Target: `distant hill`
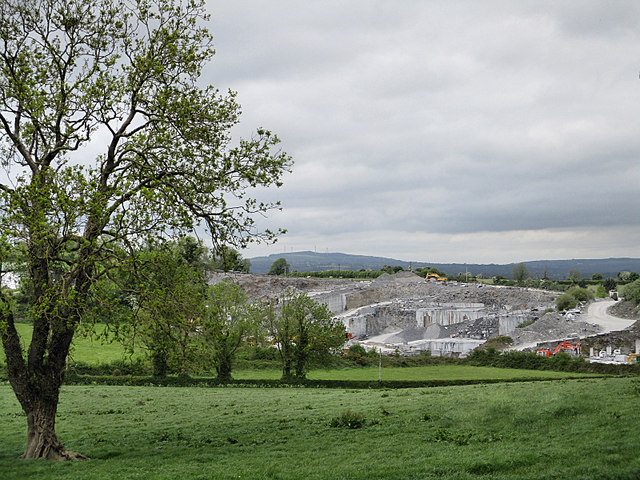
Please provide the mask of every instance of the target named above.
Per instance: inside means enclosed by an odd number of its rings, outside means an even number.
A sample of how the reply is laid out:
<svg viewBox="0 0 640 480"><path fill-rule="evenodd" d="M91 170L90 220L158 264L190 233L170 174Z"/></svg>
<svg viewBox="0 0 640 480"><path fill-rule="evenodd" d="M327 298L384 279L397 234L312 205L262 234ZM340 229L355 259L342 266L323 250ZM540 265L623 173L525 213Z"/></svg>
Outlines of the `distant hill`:
<svg viewBox="0 0 640 480"><path fill-rule="evenodd" d="M508 278L512 276L513 268L517 263L503 264L474 264L418 262L407 262L390 258L338 253L317 253L309 251L301 251L251 258L251 273L267 273L274 261L280 258L285 258L290 265L292 270L303 272L308 271L379 269L384 265L395 266L401 266L405 269L430 266L438 269L449 275L456 275L466 271L474 275L481 274L486 277L492 277L498 275ZM542 277L546 268L548 278L560 280L567 278L570 270L576 270L580 271L582 278L590 278L595 273L600 273L605 278L615 278L620 271L631 271L640 273L640 258L611 258L607 259L540 260L523 262L533 276Z"/></svg>

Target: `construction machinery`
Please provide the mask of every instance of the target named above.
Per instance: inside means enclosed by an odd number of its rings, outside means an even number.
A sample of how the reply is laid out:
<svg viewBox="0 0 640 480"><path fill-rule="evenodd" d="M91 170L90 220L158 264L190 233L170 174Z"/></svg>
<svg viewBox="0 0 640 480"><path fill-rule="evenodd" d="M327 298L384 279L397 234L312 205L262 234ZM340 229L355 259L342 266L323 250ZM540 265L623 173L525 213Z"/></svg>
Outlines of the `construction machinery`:
<svg viewBox="0 0 640 480"><path fill-rule="evenodd" d="M640 354L636 354L638 353L634 354L631 354L627 356L627 363L633 364L634 363L640 363L639 358L640 360Z"/></svg>
<svg viewBox="0 0 640 480"><path fill-rule="evenodd" d="M427 281L435 280L436 281L447 281L447 277L443 277L435 273L427 273L425 279Z"/></svg>
<svg viewBox="0 0 640 480"><path fill-rule="evenodd" d="M581 344L582 343L578 342L565 341L558 344L555 349L547 348L536 349L536 355L549 357L553 356L562 351L563 352L568 353L573 356L579 356L581 353Z"/></svg>

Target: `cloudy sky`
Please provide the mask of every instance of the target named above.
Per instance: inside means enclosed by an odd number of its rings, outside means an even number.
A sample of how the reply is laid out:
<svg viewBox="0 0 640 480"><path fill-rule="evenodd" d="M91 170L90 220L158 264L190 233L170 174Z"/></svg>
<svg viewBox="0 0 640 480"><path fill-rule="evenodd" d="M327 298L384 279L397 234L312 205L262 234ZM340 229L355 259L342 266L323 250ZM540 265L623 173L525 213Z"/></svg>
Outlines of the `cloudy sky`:
<svg viewBox="0 0 640 480"><path fill-rule="evenodd" d="M295 163L282 188L259 193L263 200L281 199L284 209L259 222L263 228L286 228L289 232L273 246L257 245L242 252L245 257L304 250L384 256L411 261L504 263L542 259L640 257L640 1L592 1L437 1L407 0L293 1L207 0L217 55L205 74L207 83L236 91L244 112L237 135L246 136L259 125L277 132Z"/></svg>

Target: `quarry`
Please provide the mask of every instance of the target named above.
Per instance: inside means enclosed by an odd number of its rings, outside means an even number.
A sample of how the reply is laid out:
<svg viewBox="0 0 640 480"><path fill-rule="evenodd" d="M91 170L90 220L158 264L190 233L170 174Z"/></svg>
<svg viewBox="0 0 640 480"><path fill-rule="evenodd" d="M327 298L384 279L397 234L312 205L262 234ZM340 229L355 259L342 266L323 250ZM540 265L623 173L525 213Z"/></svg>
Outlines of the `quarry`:
<svg viewBox="0 0 640 480"><path fill-rule="evenodd" d="M275 299L289 287L303 292L318 302L326 304L336 318L343 322L351 337L350 342L388 354L418 354L427 350L434 356L463 357L489 339L501 336L510 336L514 342L509 348L535 351L536 345L559 340L591 337L611 331L606 325L589 322L584 312L578 311L561 314L555 312L555 301L560 293L542 290L469 283L430 281L411 272L404 271L393 275L384 274L374 280L296 278L234 273L218 273L211 279L212 284L227 278L243 287L250 299ZM621 330L632 325L634 320L622 320L614 325Z"/></svg>

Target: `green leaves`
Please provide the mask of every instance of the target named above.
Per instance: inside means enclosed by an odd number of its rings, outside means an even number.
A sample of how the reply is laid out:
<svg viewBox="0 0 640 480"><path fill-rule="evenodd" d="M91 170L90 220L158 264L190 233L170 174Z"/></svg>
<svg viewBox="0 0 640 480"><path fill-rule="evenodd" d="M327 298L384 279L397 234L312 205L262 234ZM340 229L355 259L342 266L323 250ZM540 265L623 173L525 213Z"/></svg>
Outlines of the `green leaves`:
<svg viewBox="0 0 640 480"><path fill-rule="evenodd" d="M266 329L278 347L283 365L283 377L291 377L291 369L295 369L295 375L299 378L304 378L311 359L322 360L342 347L346 341L344 325L340 321L335 320L325 304L319 304L305 294L288 288L278 301L279 309L265 316Z"/></svg>

